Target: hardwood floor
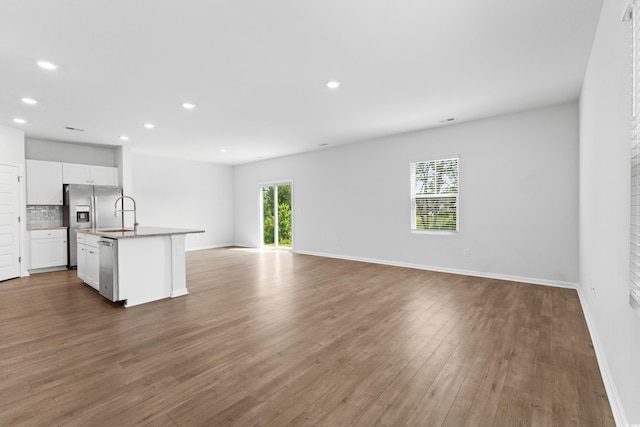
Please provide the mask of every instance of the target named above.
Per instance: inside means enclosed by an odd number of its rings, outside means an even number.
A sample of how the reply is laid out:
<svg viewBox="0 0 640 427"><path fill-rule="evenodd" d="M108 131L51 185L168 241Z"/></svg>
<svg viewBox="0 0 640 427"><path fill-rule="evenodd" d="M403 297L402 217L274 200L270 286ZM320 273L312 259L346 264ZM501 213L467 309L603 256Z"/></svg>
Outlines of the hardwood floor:
<svg viewBox="0 0 640 427"><path fill-rule="evenodd" d="M261 252L237 249L218 249L187 253L189 295L130 308L108 302L67 270L0 282L0 426L38 425L45 426L195 426L244 425L469 426L614 426L614 422L576 292L571 290L276 252Z"/></svg>

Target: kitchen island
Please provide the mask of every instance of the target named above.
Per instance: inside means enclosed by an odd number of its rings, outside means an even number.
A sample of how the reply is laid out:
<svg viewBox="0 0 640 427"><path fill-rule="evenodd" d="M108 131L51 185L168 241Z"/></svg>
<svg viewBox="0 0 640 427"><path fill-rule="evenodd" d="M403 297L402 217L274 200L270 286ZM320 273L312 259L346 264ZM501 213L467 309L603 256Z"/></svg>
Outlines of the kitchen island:
<svg viewBox="0 0 640 427"><path fill-rule="evenodd" d="M139 227L135 229L86 229L78 230L78 254L84 253L80 245L89 245L89 242L97 242L97 252L94 246L86 246L98 253L88 250L87 254L93 254L93 258L78 256L78 276L86 282L99 290L100 294L113 301L124 301L125 308L165 298L172 298L188 294L186 283L185 248L185 235L193 233L201 233L205 230L198 230L160 227Z"/></svg>

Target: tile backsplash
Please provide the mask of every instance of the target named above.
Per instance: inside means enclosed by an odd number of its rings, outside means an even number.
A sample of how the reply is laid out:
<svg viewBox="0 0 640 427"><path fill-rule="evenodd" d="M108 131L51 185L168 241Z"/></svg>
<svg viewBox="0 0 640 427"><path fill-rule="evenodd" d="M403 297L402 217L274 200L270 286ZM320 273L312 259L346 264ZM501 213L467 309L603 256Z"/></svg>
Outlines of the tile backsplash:
<svg viewBox="0 0 640 427"><path fill-rule="evenodd" d="M27 227L49 227L62 226L62 206L27 205Z"/></svg>

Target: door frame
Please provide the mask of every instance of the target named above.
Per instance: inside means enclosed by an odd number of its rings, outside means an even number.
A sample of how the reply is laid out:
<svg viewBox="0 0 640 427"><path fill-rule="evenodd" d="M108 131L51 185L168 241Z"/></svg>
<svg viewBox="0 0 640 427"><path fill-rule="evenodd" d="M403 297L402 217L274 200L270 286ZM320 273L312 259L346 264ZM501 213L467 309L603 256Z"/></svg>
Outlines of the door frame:
<svg viewBox="0 0 640 427"><path fill-rule="evenodd" d="M259 246L262 250L266 248L264 244L264 232L263 228L264 214L262 189L263 187L289 185L291 190L291 234L292 234L290 251L295 252L295 241L296 237L295 226L295 208L294 185L294 179L283 179L281 180L259 182L257 190L258 194L259 217L258 226ZM281 249L281 247L275 247L275 249Z"/></svg>
<svg viewBox="0 0 640 427"><path fill-rule="evenodd" d="M20 260L19 265L19 277L29 276L27 267L30 263L30 259L28 259L26 251L26 243L27 229L26 200L25 165L5 162L0 162L1 165L16 168L19 179L18 192L18 209L20 220L18 229L19 251L18 255Z"/></svg>

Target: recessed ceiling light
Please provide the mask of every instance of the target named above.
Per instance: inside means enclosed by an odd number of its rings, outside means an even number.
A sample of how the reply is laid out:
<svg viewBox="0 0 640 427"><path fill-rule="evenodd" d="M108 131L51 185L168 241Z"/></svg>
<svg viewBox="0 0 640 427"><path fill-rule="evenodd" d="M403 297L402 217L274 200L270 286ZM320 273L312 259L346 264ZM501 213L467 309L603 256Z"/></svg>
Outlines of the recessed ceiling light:
<svg viewBox="0 0 640 427"><path fill-rule="evenodd" d="M187 102L186 102L182 104L183 108L190 110L195 108L195 104Z"/></svg>
<svg viewBox="0 0 640 427"><path fill-rule="evenodd" d="M25 124L26 122L26 120L21 118L14 118L13 121L20 124Z"/></svg>
<svg viewBox="0 0 640 427"><path fill-rule="evenodd" d="M335 89L339 87L341 83L339 81L333 80L326 83L326 86L331 89Z"/></svg>
<svg viewBox="0 0 640 427"><path fill-rule="evenodd" d="M153 129L155 126L153 124L149 123L145 123L144 126L145 128L149 129Z"/></svg>
<svg viewBox="0 0 640 427"><path fill-rule="evenodd" d="M128 138L130 137L126 136L123 135L119 137L120 140L127 141L130 139Z"/></svg>
<svg viewBox="0 0 640 427"><path fill-rule="evenodd" d="M221 154L222 153L225 153L227 150L223 148L224 149L220 149Z"/></svg>
<svg viewBox="0 0 640 427"><path fill-rule="evenodd" d="M43 60L39 60L38 62L37 60L37 65L44 69L50 70L54 70L58 68L58 66L48 61Z"/></svg>
<svg viewBox="0 0 640 427"><path fill-rule="evenodd" d="M31 98L22 98L21 101L27 104L33 105L38 103L39 102Z"/></svg>

